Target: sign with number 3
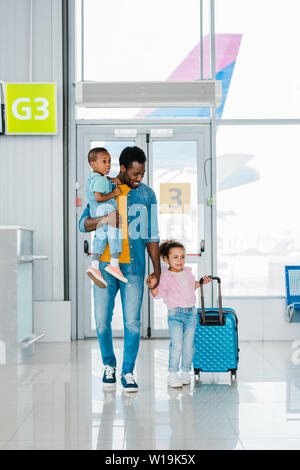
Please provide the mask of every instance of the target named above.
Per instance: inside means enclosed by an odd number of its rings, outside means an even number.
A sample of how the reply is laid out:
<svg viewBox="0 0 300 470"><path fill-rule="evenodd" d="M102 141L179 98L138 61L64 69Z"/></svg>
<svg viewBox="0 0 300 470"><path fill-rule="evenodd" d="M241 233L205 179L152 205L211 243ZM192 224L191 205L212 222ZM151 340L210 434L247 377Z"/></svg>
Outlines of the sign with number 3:
<svg viewBox="0 0 300 470"><path fill-rule="evenodd" d="M191 198L190 193L191 192L190 183L176 183L160 183L160 213L166 213L189 213L190 209Z"/></svg>
<svg viewBox="0 0 300 470"><path fill-rule="evenodd" d="M52 82L50 83L39 83L31 82L29 83L6 83L5 93L6 97L5 103L6 117L6 134L21 135L28 134L35 135L46 134L57 134L56 103L56 84Z"/></svg>

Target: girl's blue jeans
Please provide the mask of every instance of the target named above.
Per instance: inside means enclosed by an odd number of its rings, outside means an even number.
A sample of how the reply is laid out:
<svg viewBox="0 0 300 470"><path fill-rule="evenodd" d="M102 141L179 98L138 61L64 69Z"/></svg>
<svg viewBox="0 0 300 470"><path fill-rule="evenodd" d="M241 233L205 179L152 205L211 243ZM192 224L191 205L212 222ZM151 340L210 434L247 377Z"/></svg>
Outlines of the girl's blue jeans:
<svg viewBox="0 0 300 470"><path fill-rule="evenodd" d="M195 307L185 308L178 307L168 310L168 324L170 337L169 354L169 372L177 372L179 369L181 359L181 369L186 372L190 372L195 350L194 345L194 340L197 317L197 312Z"/></svg>

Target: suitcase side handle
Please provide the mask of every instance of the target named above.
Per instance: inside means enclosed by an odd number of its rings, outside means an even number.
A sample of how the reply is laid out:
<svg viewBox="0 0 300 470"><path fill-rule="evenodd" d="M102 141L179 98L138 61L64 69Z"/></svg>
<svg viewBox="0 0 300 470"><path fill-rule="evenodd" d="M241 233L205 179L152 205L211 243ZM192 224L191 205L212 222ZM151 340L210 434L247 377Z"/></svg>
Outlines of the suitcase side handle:
<svg viewBox="0 0 300 470"><path fill-rule="evenodd" d="M223 315L222 302L221 285L221 281L220 277L209 275L211 276L207 276L213 280L216 280L218 284L218 289L219 309L219 317L220 323L222 326L223 322ZM200 281L201 301L201 309L202 313L201 314L202 318L202 322L205 326L206 321L205 312L204 299L203 282L203 278L201 278Z"/></svg>

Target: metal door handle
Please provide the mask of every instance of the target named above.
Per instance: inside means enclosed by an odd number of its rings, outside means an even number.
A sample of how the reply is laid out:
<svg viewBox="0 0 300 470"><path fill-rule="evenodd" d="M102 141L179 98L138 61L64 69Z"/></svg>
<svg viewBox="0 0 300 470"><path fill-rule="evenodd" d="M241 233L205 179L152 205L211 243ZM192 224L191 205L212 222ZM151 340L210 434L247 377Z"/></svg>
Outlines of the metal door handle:
<svg viewBox="0 0 300 470"><path fill-rule="evenodd" d="M19 262L23 262L21 263L27 262L31 262L41 260L47 260L48 258L48 256L44 255L22 255L17 258L18 263Z"/></svg>
<svg viewBox="0 0 300 470"><path fill-rule="evenodd" d="M201 253L205 252L205 241L206 240L202 239L200 245L200 251Z"/></svg>
<svg viewBox="0 0 300 470"><path fill-rule="evenodd" d="M86 253L89 257L89 244L87 240L85 240L84 243L84 253Z"/></svg>

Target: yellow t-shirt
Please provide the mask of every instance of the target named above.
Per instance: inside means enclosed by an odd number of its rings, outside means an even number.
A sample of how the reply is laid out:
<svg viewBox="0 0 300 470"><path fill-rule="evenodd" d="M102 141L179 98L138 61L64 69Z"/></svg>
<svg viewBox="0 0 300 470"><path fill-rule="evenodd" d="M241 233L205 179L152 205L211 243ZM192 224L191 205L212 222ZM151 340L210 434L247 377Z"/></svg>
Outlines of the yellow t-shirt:
<svg viewBox="0 0 300 470"><path fill-rule="evenodd" d="M116 197L117 207L122 219L122 229L123 239L122 252L119 257L119 263L130 263L130 255L128 235L127 209L127 195L131 189L126 184L118 185L122 192L122 194ZM107 241L105 249L99 261L110 262L111 259L109 245Z"/></svg>

